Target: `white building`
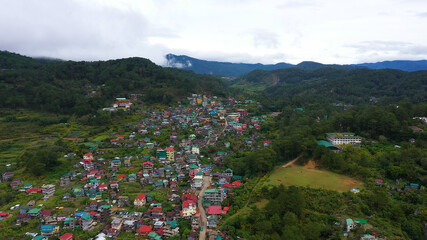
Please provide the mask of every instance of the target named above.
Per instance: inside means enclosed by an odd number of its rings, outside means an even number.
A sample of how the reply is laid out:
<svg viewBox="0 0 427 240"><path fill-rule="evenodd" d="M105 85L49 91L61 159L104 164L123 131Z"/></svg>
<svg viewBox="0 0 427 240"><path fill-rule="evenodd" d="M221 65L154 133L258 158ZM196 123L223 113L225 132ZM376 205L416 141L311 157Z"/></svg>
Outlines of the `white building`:
<svg viewBox="0 0 427 240"><path fill-rule="evenodd" d="M327 141L335 145L354 144L361 144L362 138L358 136L355 136L354 133L327 133L326 135Z"/></svg>

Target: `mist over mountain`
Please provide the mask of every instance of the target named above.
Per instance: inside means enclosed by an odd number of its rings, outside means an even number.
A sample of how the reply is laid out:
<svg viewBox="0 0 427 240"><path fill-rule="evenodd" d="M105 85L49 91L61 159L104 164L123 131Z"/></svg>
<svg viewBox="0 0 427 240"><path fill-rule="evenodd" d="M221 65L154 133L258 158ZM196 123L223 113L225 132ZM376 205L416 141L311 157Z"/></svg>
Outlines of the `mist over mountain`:
<svg viewBox="0 0 427 240"><path fill-rule="evenodd" d="M313 70L325 67L334 67L346 69L362 68L377 69L393 69L405 71L412 71L427 70L427 60L411 61L402 60L378 62L374 63L366 63L345 65L335 64L325 64L309 61L304 61L296 65L287 63L265 64L256 63L258 64L239 63L223 62L203 60L183 55L168 54L165 56L167 61L166 66L176 68L191 70L197 73L233 77L237 77L257 69L262 70L274 70L284 68L297 68L305 70Z"/></svg>

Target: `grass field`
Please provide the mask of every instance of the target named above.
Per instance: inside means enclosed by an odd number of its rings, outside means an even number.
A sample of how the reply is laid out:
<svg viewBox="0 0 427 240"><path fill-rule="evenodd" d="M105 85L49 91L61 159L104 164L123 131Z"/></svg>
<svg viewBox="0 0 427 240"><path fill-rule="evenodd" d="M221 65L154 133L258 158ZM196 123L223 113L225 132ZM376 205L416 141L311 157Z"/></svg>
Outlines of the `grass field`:
<svg viewBox="0 0 427 240"><path fill-rule="evenodd" d="M331 172L314 168L304 167L302 166L292 165L285 168L281 167L276 168L265 182L264 185L278 185L282 184L286 186L293 185L299 186L303 186L315 188L321 188L331 190L335 190L340 192L347 191L353 188L361 187L362 186L361 182L349 177Z"/></svg>

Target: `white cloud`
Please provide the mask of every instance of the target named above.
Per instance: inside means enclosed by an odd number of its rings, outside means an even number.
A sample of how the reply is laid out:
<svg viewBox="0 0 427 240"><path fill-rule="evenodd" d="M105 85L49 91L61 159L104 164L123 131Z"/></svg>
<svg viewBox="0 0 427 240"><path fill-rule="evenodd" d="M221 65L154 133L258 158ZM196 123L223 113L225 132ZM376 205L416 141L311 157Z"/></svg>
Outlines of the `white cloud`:
<svg viewBox="0 0 427 240"><path fill-rule="evenodd" d="M352 2L336 0L327 1L315 0L294 1L270 0L266 1L220 0L91 0L66 0L62 1L52 0L39 1L31 0L0 0L0 12L0 49L12 51L32 56L43 56L75 60L100 60L138 56L148 58L159 64L165 63L163 56L167 53L184 54L203 59L223 61L262 63L286 62L295 63L306 60L311 60L326 63L353 63L363 61L394 59L427 59L424 42L427 37L427 20L425 12L420 11L425 5L425 1L381 0L363 0Z"/></svg>

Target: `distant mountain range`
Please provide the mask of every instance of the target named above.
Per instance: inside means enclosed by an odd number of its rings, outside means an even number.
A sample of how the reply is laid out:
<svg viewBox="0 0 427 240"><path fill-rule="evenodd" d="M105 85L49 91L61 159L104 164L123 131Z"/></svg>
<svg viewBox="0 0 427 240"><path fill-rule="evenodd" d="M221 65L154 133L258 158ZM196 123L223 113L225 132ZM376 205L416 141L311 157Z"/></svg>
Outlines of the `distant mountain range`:
<svg viewBox="0 0 427 240"><path fill-rule="evenodd" d="M360 68L379 69L395 69L405 71L410 71L427 70L427 60L411 61L400 60L392 61L386 61L374 63L368 63L344 65L334 64L323 64L315 62L307 61L302 62L296 65L287 63L267 64L266 65L258 63L256 64L240 63L222 62L202 60L183 55L166 54L167 63L167 67L177 68L191 70L197 73L231 77L237 77L257 69L264 70L272 70L286 68L296 68L306 70L313 70L324 67L334 67L348 69Z"/></svg>

